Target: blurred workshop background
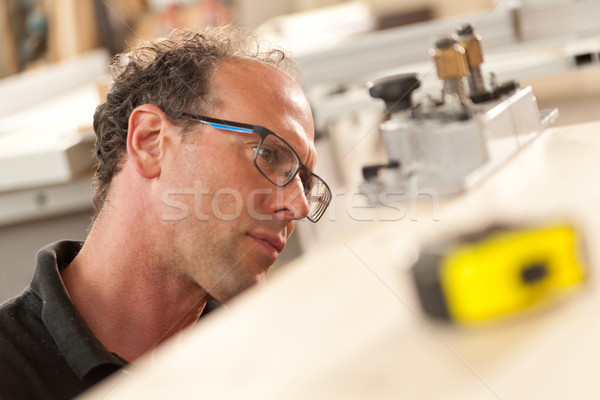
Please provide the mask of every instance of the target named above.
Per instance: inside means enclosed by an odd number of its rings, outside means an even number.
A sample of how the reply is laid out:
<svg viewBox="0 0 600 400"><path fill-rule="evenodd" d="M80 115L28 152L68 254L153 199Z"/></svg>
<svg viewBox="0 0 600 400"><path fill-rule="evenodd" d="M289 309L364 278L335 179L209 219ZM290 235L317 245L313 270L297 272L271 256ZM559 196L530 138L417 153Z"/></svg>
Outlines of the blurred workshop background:
<svg viewBox="0 0 600 400"><path fill-rule="evenodd" d="M46 244L63 238L84 239L91 214L91 177L93 162L89 153L94 140L91 124L94 107L100 102L108 84L107 68L110 57L139 40L161 37L176 27L199 28L228 22L248 27L291 52L303 68L303 84L314 107L320 163L317 170L338 192L355 190L361 182L361 166L380 159L382 143L376 131L384 106L368 96L366 81L399 72L412 71L421 74L424 80L436 78L428 51L435 36L450 31L460 23L470 22L481 37L486 56L485 65L501 79L510 78L532 86L541 109L559 108L556 126L596 120L600 109L600 0L365 0L361 1L305 0L1 0L0 7L0 256L0 302L20 293L31 278L36 250ZM324 245L345 228L344 214L339 210L317 226L300 223L291 243L277 263L279 267L310 248Z"/></svg>

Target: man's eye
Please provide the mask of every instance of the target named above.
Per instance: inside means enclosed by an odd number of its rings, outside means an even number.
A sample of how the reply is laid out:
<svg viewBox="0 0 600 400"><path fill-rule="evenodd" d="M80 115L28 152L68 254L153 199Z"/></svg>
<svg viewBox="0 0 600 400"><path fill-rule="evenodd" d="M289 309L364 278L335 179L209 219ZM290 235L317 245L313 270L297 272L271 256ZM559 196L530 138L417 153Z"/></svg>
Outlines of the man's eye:
<svg viewBox="0 0 600 400"><path fill-rule="evenodd" d="M275 162L278 157L277 158L277 153L271 149L265 148L261 148L259 152L259 156L263 159L262 160L268 163Z"/></svg>

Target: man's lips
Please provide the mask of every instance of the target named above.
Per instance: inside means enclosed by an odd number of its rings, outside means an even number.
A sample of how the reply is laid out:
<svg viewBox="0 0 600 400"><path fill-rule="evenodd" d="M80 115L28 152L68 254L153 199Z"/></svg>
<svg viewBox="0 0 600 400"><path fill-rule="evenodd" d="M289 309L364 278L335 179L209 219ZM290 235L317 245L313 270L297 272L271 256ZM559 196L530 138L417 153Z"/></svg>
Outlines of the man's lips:
<svg viewBox="0 0 600 400"><path fill-rule="evenodd" d="M278 236L264 233L251 233L248 235L260 242L264 245L267 245L273 248L277 253L281 253L285 246L285 241Z"/></svg>

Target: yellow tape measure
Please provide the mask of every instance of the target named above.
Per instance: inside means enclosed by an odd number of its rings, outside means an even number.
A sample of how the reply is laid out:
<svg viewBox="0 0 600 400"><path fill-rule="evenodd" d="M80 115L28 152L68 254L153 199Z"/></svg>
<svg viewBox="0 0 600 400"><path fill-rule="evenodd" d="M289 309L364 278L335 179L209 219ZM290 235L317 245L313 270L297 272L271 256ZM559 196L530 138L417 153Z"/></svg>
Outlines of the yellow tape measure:
<svg viewBox="0 0 600 400"><path fill-rule="evenodd" d="M541 228L494 228L476 235L433 245L423 250L413 270L417 290L424 309L430 315L450 320L466 322L480 321L526 309L568 289L575 287L584 281L586 274L581 240L570 225L555 225Z"/></svg>

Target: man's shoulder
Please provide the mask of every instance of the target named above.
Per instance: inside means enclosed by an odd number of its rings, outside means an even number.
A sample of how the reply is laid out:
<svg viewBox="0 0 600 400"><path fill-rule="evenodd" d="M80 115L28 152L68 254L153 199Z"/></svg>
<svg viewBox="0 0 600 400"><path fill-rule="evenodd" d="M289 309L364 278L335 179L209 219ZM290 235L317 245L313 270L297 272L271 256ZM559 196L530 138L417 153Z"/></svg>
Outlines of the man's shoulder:
<svg viewBox="0 0 600 400"><path fill-rule="evenodd" d="M23 398L25 394L38 397L45 396L39 390L40 386L36 384L35 368L32 360L38 352L48 350L40 348L40 341L47 341L48 337L39 315L41 300L28 288L20 295L6 302L0 306L0 371L0 398Z"/></svg>
<svg viewBox="0 0 600 400"><path fill-rule="evenodd" d="M34 294L32 290L28 287L23 293L7 301L0 306L0 341L9 333L15 331L20 331L25 328L28 329L33 325L43 325L40 319L41 307L41 300Z"/></svg>
<svg viewBox="0 0 600 400"><path fill-rule="evenodd" d="M30 286L21 294L0 306L0 399L20 398L53 399L72 398L120 367L119 363L105 355L106 351L97 350L100 344L94 347L91 335L82 334L86 329L85 323L79 315L63 285L60 274L61 267L65 267L75 255L80 245L76 242L63 241L43 248L38 254L36 270Z"/></svg>
<svg viewBox="0 0 600 400"><path fill-rule="evenodd" d="M47 328L42 317L42 301L29 287L24 293L0 306L0 399L22 398L55 399L71 398L94 384L99 379L80 379L74 372L60 351L51 332Z"/></svg>
<svg viewBox="0 0 600 400"><path fill-rule="evenodd" d="M0 399L18 399L27 397L31 398L37 394L31 392L28 387L28 381L16 370L11 362L0 357L0 371L3 371L0 375Z"/></svg>
<svg viewBox="0 0 600 400"><path fill-rule="evenodd" d="M47 332L41 318L40 312L41 308L41 300L28 288L20 295L8 301L0 306L0 361L9 362L13 362L19 359L18 355L22 355L30 351L31 346L35 347L36 341L47 338Z"/></svg>

